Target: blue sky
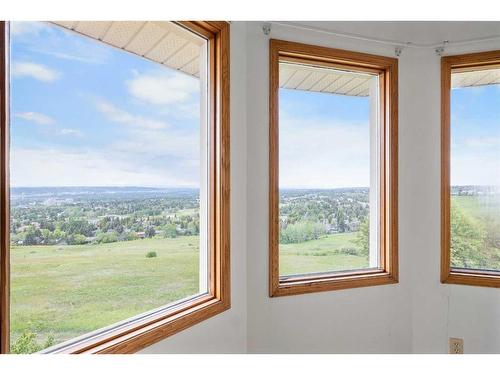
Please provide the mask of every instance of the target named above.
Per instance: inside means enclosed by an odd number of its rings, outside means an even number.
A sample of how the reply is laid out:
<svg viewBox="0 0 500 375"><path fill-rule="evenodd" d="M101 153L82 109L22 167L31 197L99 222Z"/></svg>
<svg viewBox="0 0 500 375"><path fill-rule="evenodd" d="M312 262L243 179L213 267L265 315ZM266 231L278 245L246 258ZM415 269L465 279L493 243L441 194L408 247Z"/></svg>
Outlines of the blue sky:
<svg viewBox="0 0 500 375"><path fill-rule="evenodd" d="M15 22L12 26L11 61L11 186L82 186L89 185L112 186L199 186L200 167L199 148L200 92L198 79L45 23ZM369 186L369 98L354 97L280 89L280 188L297 187L326 188ZM452 185L500 185L500 85L452 90Z"/></svg>
<svg viewBox="0 0 500 375"><path fill-rule="evenodd" d="M280 188L317 188L360 187L369 185L369 97L355 97L280 89ZM500 85L485 86L453 89L451 100L451 185L500 185Z"/></svg>
<svg viewBox="0 0 500 375"><path fill-rule="evenodd" d="M136 56L45 23L19 22L12 24L11 40L11 186L138 186L199 186L200 166L200 106L199 80Z"/></svg>
<svg viewBox="0 0 500 375"><path fill-rule="evenodd" d="M451 185L495 185L500 186L500 85L483 86L453 89L451 99Z"/></svg>
<svg viewBox="0 0 500 375"><path fill-rule="evenodd" d="M369 97L358 97L284 89L280 89L280 188L327 188L350 187L369 187L369 165L370 161L369 146Z"/></svg>

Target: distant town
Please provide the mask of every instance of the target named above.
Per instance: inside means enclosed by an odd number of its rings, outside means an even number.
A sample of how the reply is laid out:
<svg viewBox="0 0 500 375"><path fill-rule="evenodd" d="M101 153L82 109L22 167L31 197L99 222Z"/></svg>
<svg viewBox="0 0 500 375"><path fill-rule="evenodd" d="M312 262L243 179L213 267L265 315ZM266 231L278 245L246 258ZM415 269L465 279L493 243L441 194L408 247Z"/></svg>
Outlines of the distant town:
<svg viewBox="0 0 500 375"><path fill-rule="evenodd" d="M197 189L164 189L125 187L88 187L44 188L11 188L11 244L16 245L69 245L93 243L106 243L162 236L166 238L188 235L199 235L199 194Z"/></svg>
<svg viewBox="0 0 500 375"><path fill-rule="evenodd" d="M466 185L462 186L451 186L451 195L464 196L484 196L500 195L500 186L474 185Z"/></svg>
<svg viewBox="0 0 500 375"><path fill-rule="evenodd" d="M197 189L167 189L136 187L47 187L15 188L11 188L11 244L16 245L59 245L91 244L133 240L158 236L169 238L180 236L199 234L199 193ZM369 188L340 188L338 189L284 189L280 191L280 239L282 243L301 242L318 238L324 235L359 231L362 224L367 222L369 217ZM454 196L496 196L500 194L499 188L495 186L474 186L453 186L450 193Z"/></svg>

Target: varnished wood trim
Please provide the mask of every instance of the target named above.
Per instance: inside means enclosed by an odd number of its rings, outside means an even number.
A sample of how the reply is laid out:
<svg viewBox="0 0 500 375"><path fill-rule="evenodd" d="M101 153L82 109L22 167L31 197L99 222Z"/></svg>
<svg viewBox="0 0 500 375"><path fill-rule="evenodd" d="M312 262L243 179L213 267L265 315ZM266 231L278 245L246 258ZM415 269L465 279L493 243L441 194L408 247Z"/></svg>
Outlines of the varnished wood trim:
<svg viewBox="0 0 500 375"><path fill-rule="evenodd" d="M466 68L472 68L469 70L482 70L482 67L487 66L500 64L500 50L496 50L494 51L490 51L458 55L445 56L440 59L448 64L455 71L462 71Z"/></svg>
<svg viewBox="0 0 500 375"><path fill-rule="evenodd" d="M441 268L441 283L469 285L488 287L500 287L500 272L495 272L476 270L457 269L451 268L451 253L450 213L451 205L450 156L450 145L451 139L450 134L451 76L452 72L462 72L467 71L482 70L495 67L500 63L500 50L451 56L441 57Z"/></svg>
<svg viewBox="0 0 500 375"><path fill-rule="evenodd" d="M338 62L325 59L312 59L306 56L301 55L299 58L295 55L280 54L280 62L287 62L306 65L313 66L330 69L340 70L347 71L351 70L344 64ZM363 66L357 66L355 71L363 72L369 74L380 74L382 70L371 67Z"/></svg>
<svg viewBox="0 0 500 375"><path fill-rule="evenodd" d="M0 353L9 353L10 333L9 325L10 315L10 306L9 302L10 288L10 273L9 238L10 234L9 217L9 171L8 164L9 150L8 117L8 56L7 23L0 20L0 144L0 184L1 188L0 195L0 300Z"/></svg>
<svg viewBox="0 0 500 375"><path fill-rule="evenodd" d="M377 271L379 272L367 273L355 273L355 272L342 276L337 276L333 274L328 278L299 281L293 281L281 282L275 291L273 297L292 295L318 292L338 290L354 288L365 287L397 283L399 281L392 275L383 271Z"/></svg>
<svg viewBox="0 0 500 375"><path fill-rule="evenodd" d="M396 59L389 57L350 51L326 47L299 43L281 40L271 39L270 44L284 56L294 57L312 61L324 61L338 64L348 68L351 66L359 71L363 71L363 68L371 68L375 71L379 71L398 64Z"/></svg>
<svg viewBox="0 0 500 375"><path fill-rule="evenodd" d="M441 282L446 282L450 274L450 101L451 79L451 66L447 59L441 58Z"/></svg>
<svg viewBox="0 0 500 375"><path fill-rule="evenodd" d="M397 232L398 222L398 173L398 59L381 56L271 39L269 46L269 294L272 297L351 288L398 283L398 236ZM375 74L379 75L380 83L381 170L380 193L380 250L381 270L357 270L349 272L322 274L312 274L289 277L280 277L279 272L279 61L284 61Z"/></svg>
<svg viewBox="0 0 500 375"><path fill-rule="evenodd" d="M322 272L312 273L300 275L292 275L280 276L279 283L280 286L285 285L294 285L303 283L322 282L334 280L342 280L344 279L349 280L358 277L362 277L379 276L387 274L380 269L369 268L367 269L358 269L341 271L331 272Z"/></svg>
<svg viewBox="0 0 500 375"><path fill-rule="evenodd" d="M161 314L156 314L149 318L128 324L103 334L89 337L84 340L60 344L53 348L49 348L45 352L49 353L64 354L79 354L84 353L88 354L105 353L130 353L142 349L155 342L149 335L150 334L154 337L158 337L156 330L160 330L161 334L167 333L166 337L176 333L171 327L174 322L176 326L190 327L192 321L196 316L196 321L204 320L203 317L210 316L214 305L221 309L221 301L216 299L211 295L204 295L177 306L168 311ZM132 350L135 343L137 343L137 348ZM126 337L126 346L123 343ZM125 346L128 350L122 351Z"/></svg>
<svg viewBox="0 0 500 375"><path fill-rule="evenodd" d="M279 287L279 193L279 58L280 46L278 42L271 39L269 46L269 292L270 296L278 295Z"/></svg>
<svg viewBox="0 0 500 375"><path fill-rule="evenodd" d="M230 308L230 57L229 44L230 32L228 23L215 21L196 21L194 22L179 22L182 26L199 34L208 40L210 52L209 69L210 84L209 98L211 118L209 122L210 142L210 203L209 214L210 218L209 239L211 276L208 296L204 295L166 311L96 336L67 346L60 345L60 349L47 350L56 353L133 353ZM8 310L9 303L8 292L8 251L9 247L8 234L9 230L8 189L7 135L8 125L6 109L7 101L4 88L8 81L5 72L5 65L0 63L2 88L1 95L1 131L2 147L1 180L2 194L1 209L2 229L1 258L2 272L1 285L2 297L1 301L2 325L1 336L2 348L1 353L8 353ZM0 56L5 63L6 43L5 39L0 39L2 47ZM2 30L5 24L1 22Z"/></svg>
<svg viewBox="0 0 500 375"><path fill-rule="evenodd" d="M385 169L384 176L386 180L384 207L384 218L386 222L384 229L388 241L382 250L385 252L385 260L387 263L384 269L390 276L393 281L398 283L399 277L398 225L398 138L398 119L399 115L398 108L398 67L397 60L394 59L395 63L387 67L384 75L385 85L387 92L384 96L385 106L385 115L387 119L384 124L384 130L386 134L386 139L384 147L386 151L386 158L383 164Z"/></svg>

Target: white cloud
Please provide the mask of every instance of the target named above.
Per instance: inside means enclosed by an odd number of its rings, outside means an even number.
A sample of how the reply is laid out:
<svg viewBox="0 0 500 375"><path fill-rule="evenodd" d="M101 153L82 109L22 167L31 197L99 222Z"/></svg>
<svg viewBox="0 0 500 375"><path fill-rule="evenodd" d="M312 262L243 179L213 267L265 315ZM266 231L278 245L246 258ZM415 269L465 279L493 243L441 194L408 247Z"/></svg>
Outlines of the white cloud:
<svg viewBox="0 0 500 375"><path fill-rule="evenodd" d="M168 168L153 168L147 165L143 165L140 159L136 161L125 155L114 153L108 150L98 151L94 150L72 151L52 149L18 148L11 149L11 180L12 186L169 186L196 187L198 183L198 177L199 169L192 168L193 173L177 173ZM179 165L180 169L185 166Z"/></svg>
<svg viewBox="0 0 500 375"><path fill-rule="evenodd" d="M34 63L30 62L13 62L11 69L11 73L13 77L29 77L45 82L51 82L56 80L60 77L61 73L53 69L47 67L41 64Z"/></svg>
<svg viewBox="0 0 500 375"><path fill-rule="evenodd" d="M497 152L495 156L490 153L469 153L463 152L459 155L453 155L452 151L451 160L451 185L495 185L500 186L500 152Z"/></svg>
<svg viewBox="0 0 500 375"><path fill-rule="evenodd" d="M319 119L292 119L282 116L280 127L280 187L285 188L325 188L348 187L364 187L369 186L370 161L369 137L368 124L350 123L344 123Z"/></svg>
<svg viewBox="0 0 500 375"><path fill-rule="evenodd" d="M198 134L194 131L189 132L176 129L170 129L167 131L161 131L146 129L130 129L128 135L128 140L115 142L109 146L112 150L125 152L130 154L132 149L134 156L140 155L154 157L152 158L165 157L178 159L199 160L200 154L200 139Z"/></svg>
<svg viewBox="0 0 500 375"><path fill-rule="evenodd" d="M199 80L180 73L169 73L163 72L159 73L140 74L130 80L126 81L126 85L130 95L137 99L156 105L162 105L186 102L195 94L199 92Z"/></svg>
<svg viewBox="0 0 500 375"><path fill-rule="evenodd" d="M102 64L107 62L113 53L112 49L101 42L82 37L71 31L57 25L44 22L16 22L11 22L11 35L15 42L22 43L23 47L31 51L55 57L61 59L75 61L90 64Z"/></svg>
<svg viewBox="0 0 500 375"><path fill-rule="evenodd" d="M51 117L41 113L35 112L22 112L18 113L14 113L13 116L19 118L39 124L44 125L50 125L54 123L55 122Z"/></svg>
<svg viewBox="0 0 500 375"><path fill-rule="evenodd" d="M62 135L65 135L74 137L79 138L83 137L83 133L80 130L67 128L62 128L59 133Z"/></svg>
<svg viewBox="0 0 500 375"><path fill-rule="evenodd" d="M108 58L104 53L90 53L87 48L86 53L78 51L75 47L75 51L71 53L60 52L56 51L39 50L33 49L37 52L41 53L61 59L66 60L73 61L90 64L103 64L107 62Z"/></svg>
<svg viewBox="0 0 500 375"><path fill-rule="evenodd" d="M500 137L478 137L476 138L467 138L465 141L465 146L467 147L484 149L485 148L495 147L494 148L500 147Z"/></svg>
<svg viewBox="0 0 500 375"><path fill-rule="evenodd" d="M10 34L15 37L23 35L37 35L43 30L47 28L46 24L42 22L20 21L15 21L10 23Z"/></svg>
<svg viewBox="0 0 500 375"><path fill-rule="evenodd" d="M103 100L99 100L96 104L97 109L106 116L107 119L114 122L140 127L148 129L163 129L169 126L164 122L155 120L141 116L133 115L123 110L122 110Z"/></svg>
<svg viewBox="0 0 500 375"><path fill-rule="evenodd" d="M478 137L464 137L452 143L451 152L451 181L452 185L500 185L500 138L496 135L488 137L486 136Z"/></svg>

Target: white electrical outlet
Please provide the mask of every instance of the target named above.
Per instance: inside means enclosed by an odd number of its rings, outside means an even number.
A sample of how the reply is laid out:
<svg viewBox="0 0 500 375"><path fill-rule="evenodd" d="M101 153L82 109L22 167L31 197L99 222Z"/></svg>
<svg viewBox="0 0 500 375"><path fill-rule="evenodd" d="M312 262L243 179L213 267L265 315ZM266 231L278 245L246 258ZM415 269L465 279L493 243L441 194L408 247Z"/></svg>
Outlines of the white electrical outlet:
<svg viewBox="0 0 500 375"><path fill-rule="evenodd" d="M449 341L449 353L452 354L464 354L464 343L463 339L459 338L450 338Z"/></svg>

